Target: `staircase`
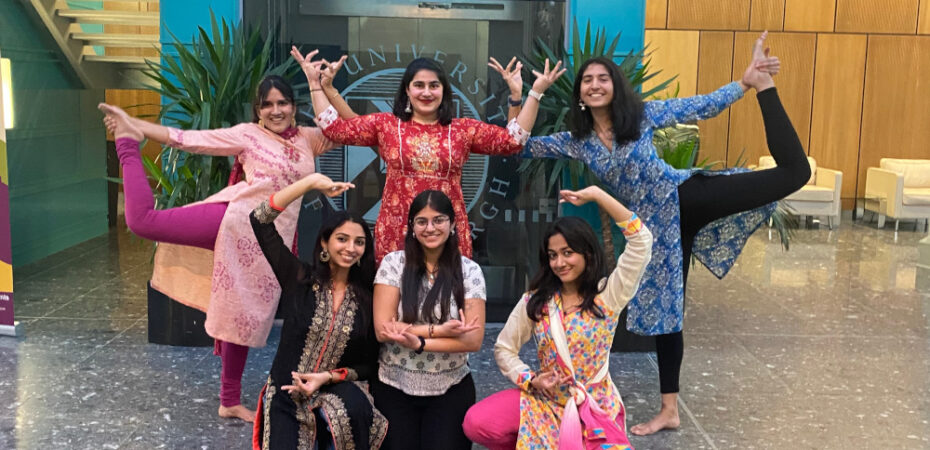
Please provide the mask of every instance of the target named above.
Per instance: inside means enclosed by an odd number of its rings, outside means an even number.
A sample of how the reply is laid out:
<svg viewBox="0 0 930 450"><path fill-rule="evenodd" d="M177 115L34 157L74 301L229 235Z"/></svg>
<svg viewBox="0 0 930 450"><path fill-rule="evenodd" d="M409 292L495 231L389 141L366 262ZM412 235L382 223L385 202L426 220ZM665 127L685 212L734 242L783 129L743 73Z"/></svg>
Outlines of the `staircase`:
<svg viewBox="0 0 930 450"><path fill-rule="evenodd" d="M140 72L146 67L145 59L158 60L158 54L156 49L160 48L158 0L113 0L93 1L37 0L21 0L32 5L37 18L48 30L78 78L86 88L105 89L138 89L152 82Z"/></svg>

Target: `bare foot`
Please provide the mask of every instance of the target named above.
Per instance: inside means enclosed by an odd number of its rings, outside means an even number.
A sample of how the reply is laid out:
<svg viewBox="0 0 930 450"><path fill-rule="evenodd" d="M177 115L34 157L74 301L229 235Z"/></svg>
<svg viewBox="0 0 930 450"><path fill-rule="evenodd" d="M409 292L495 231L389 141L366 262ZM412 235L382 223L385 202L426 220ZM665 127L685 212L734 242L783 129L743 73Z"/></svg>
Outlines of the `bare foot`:
<svg viewBox="0 0 930 450"><path fill-rule="evenodd" d="M680 425L680 419L678 413L677 407L671 408L666 408L664 404L658 415L653 418L649 422L638 424L629 429L633 434L643 436L650 435L662 430L669 429L677 429Z"/></svg>
<svg viewBox="0 0 930 450"><path fill-rule="evenodd" d="M247 409L247 408L240 404L229 407L220 406L218 410L218 416L226 418L238 418L244 421L252 423L255 419L255 411Z"/></svg>
<svg viewBox="0 0 930 450"><path fill-rule="evenodd" d="M137 141L141 141L144 137L143 133L132 123L132 119L125 111L118 107L104 103L100 103L97 108L105 114L104 122L110 132L112 132L117 139L124 137L131 138Z"/></svg>

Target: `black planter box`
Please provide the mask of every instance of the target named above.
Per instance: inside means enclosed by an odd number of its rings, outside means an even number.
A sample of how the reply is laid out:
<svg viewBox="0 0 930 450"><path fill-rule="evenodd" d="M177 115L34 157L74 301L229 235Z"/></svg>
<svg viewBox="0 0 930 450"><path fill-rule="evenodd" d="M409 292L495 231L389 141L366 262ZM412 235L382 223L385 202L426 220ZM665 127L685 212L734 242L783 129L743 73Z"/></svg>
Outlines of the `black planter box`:
<svg viewBox="0 0 930 450"><path fill-rule="evenodd" d="M204 325L206 318L205 313L177 302L154 288L148 283L148 343L176 346L195 347L204 347L214 345L214 339L205 332Z"/></svg>

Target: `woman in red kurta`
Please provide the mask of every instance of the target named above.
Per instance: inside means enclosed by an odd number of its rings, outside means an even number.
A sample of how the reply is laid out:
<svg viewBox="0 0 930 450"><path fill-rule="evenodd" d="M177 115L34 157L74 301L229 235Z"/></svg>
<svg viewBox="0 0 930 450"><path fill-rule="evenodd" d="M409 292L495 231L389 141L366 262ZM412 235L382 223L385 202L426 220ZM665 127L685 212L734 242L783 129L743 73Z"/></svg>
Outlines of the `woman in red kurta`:
<svg viewBox="0 0 930 450"><path fill-rule="evenodd" d="M544 73L534 72L537 77L522 110L505 128L466 118L453 118L452 90L443 69L432 59L418 58L408 65L396 94L392 113L378 113L341 120L320 85L319 66L311 63L309 54L305 59L294 47L291 54L300 62L309 81L317 122L328 139L347 145L376 146L387 167L386 181L379 214L375 227L375 249L378 262L388 253L402 249L406 230L406 215L412 200L418 193L429 189L443 191L453 201L461 253L468 258L472 256L471 238L461 185L462 169L471 152L493 155L508 155L518 153L528 137L538 110L538 102L544 91L564 72L559 61L551 71L547 60ZM344 58L333 65L337 71Z"/></svg>

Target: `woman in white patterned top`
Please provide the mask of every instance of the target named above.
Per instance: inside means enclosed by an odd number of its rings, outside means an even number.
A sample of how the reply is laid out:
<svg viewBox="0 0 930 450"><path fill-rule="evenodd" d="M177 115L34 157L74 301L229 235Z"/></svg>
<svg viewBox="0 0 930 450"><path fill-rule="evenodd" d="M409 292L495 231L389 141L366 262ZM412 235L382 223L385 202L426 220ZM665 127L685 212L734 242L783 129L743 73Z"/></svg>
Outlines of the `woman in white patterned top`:
<svg viewBox="0 0 930 450"><path fill-rule="evenodd" d="M458 235L469 231L455 229L455 214L451 200L441 191L427 190L416 196L409 208L404 250L390 253L385 256L375 278L374 301L374 322L377 338L381 343L378 380L371 384L376 406L390 422L383 449L471 449L471 443L465 436L461 425L468 408L475 403L475 387L467 364L468 354L479 350L484 336L486 290L482 271L475 262L461 255L458 244Z"/></svg>

